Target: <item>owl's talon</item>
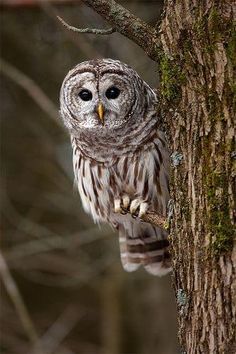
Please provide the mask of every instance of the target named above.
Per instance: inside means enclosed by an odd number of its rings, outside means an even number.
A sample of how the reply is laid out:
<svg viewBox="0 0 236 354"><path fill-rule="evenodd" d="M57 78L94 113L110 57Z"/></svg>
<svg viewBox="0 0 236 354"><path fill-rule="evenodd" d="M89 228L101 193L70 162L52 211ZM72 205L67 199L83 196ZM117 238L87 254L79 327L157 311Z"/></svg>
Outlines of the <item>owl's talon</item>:
<svg viewBox="0 0 236 354"><path fill-rule="evenodd" d="M130 199L128 195L124 195L122 198L123 205L124 209L128 209L130 204Z"/></svg>
<svg viewBox="0 0 236 354"><path fill-rule="evenodd" d="M125 194L124 196L123 196L119 199L115 199L114 202L114 211L115 213L119 213L123 215L125 215L129 212L130 198L129 196Z"/></svg>
<svg viewBox="0 0 236 354"><path fill-rule="evenodd" d="M138 213L139 218L142 218L147 212L148 208L148 204L147 202L143 202L140 204L139 211L139 215Z"/></svg>
<svg viewBox="0 0 236 354"><path fill-rule="evenodd" d="M131 202L130 210L131 214L136 216L137 217L142 218L146 213L148 209L148 203L143 201L139 199L136 199Z"/></svg>
<svg viewBox="0 0 236 354"><path fill-rule="evenodd" d="M132 201L130 205L130 212L131 214L135 214L137 210L140 205L141 201L139 199L136 199L132 200Z"/></svg>
<svg viewBox="0 0 236 354"><path fill-rule="evenodd" d="M114 209L115 213L119 213L123 215L125 215L129 212L134 219L139 218L141 219L146 213L148 209L148 203L143 201L143 200L137 198L131 201L130 202L130 198L127 194L120 198L122 199L115 199L114 202Z"/></svg>
<svg viewBox="0 0 236 354"><path fill-rule="evenodd" d="M114 202L114 209L115 213L122 213L121 203L121 199L115 199Z"/></svg>
<svg viewBox="0 0 236 354"><path fill-rule="evenodd" d="M126 215L128 212L128 210L123 208L121 208L121 212L119 212L123 215Z"/></svg>

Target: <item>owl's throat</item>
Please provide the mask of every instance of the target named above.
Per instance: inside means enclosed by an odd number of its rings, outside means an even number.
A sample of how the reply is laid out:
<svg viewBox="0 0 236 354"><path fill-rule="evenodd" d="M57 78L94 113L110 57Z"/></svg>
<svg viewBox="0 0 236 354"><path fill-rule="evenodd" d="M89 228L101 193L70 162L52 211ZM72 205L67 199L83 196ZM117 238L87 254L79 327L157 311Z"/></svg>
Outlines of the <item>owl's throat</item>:
<svg viewBox="0 0 236 354"><path fill-rule="evenodd" d="M127 124L126 128L110 129L105 125L98 129L81 130L71 135L81 153L87 157L103 163L111 160L111 155L114 159L123 155L132 154L141 148L148 148L156 136L157 132L157 119L153 117L151 119L141 122L137 122L131 127Z"/></svg>

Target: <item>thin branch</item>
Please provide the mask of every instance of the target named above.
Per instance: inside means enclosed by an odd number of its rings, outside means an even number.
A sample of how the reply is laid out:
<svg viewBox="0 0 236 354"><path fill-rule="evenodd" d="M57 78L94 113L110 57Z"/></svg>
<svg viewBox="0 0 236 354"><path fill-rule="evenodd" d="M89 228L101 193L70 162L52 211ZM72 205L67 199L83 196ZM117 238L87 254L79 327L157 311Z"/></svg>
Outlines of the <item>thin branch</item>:
<svg viewBox="0 0 236 354"><path fill-rule="evenodd" d="M65 27L69 30L74 31L72 32L83 33L93 34L102 35L108 35L113 33L117 31L113 28L104 29L88 28L80 29L82 28L77 28L73 26L72 26L67 23L59 16L57 16L58 19L63 25Z"/></svg>
<svg viewBox="0 0 236 354"><path fill-rule="evenodd" d="M9 261L15 261L19 259L41 253L49 252L53 250L70 248L71 246L76 247L76 243L79 247L80 246L94 242L98 240L102 240L110 235L112 230L108 228L102 227L104 228L93 227L76 234L66 235L62 237L58 235L54 236L50 235L49 237L43 237L38 240L32 240L19 245L12 248L6 255L6 259Z"/></svg>
<svg viewBox="0 0 236 354"><path fill-rule="evenodd" d="M148 222L154 225L154 226L158 226L166 230L169 230L173 216L174 210L174 203L173 199L169 199L167 206L167 217L165 217L156 213L151 211L144 215L142 218L143 221Z"/></svg>
<svg viewBox="0 0 236 354"><path fill-rule="evenodd" d="M18 69L7 62L0 57L0 70L4 75L8 77L20 86L26 90L26 91L33 99L43 111L47 113L48 116L52 118L54 122L56 122L60 126L62 126L58 117L59 116L57 107L54 104L41 89L33 80L23 73Z"/></svg>
<svg viewBox="0 0 236 354"><path fill-rule="evenodd" d="M34 283L45 285L50 287L54 287L67 288L77 286L75 287L81 286L84 284L89 284L91 287L91 280L97 277L105 271L103 270L109 269L116 260L113 255L110 255L105 258L106 259L102 258L93 265L95 266L91 268L91 260L86 262L86 264L82 263L75 265L78 269L75 275L71 273L63 275L62 274L55 276L55 274L49 274L49 268L47 268L47 272L42 272L39 270L31 270L27 272L20 269L21 266L18 262L17 269L25 279L29 280Z"/></svg>
<svg viewBox="0 0 236 354"><path fill-rule="evenodd" d="M162 228L164 229L168 229L169 225L169 223L168 218L167 218L152 211L148 211L147 213L140 218L140 220ZM123 206L122 209L123 210L122 214L130 214L131 216L130 210L126 209ZM136 216L132 215L134 218L138 216Z"/></svg>
<svg viewBox="0 0 236 354"><path fill-rule="evenodd" d="M63 31L66 38L70 40L81 52L83 52L86 57L91 58L95 57L97 58L101 58L102 56L100 52L98 52L94 46L91 41L87 40L86 36L80 37L79 42L72 32L68 31L66 27L65 28L63 27L64 31ZM40 1L40 6L47 15L53 20L57 27L59 26L61 29L61 23L58 21L57 16L58 10L54 7L50 1Z"/></svg>
<svg viewBox="0 0 236 354"><path fill-rule="evenodd" d="M6 262L3 255L1 251L0 252L0 274L8 294L12 301L14 305L18 315L21 321L27 335L32 345L36 345L37 341L38 343L38 338L36 330L25 305L23 299L17 286L10 272ZM38 349L38 353L42 353L39 347Z"/></svg>
<svg viewBox="0 0 236 354"><path fill-rule="evenodd" d="M63 311L63 312L56 320L52 325L43 335L40 339L38 344L44 349L44 354L56 353L58 351L59 347L65 338L72 330L78 322L80 320L84 317L85 311L79 314L75 307L70 306ZM37 354L37 345L36 347L32 354Z"/></svg>
<svg viewBox="0 0 236 354"><path fill-rule="evenodd" d="M158 50L160 41L157 35L157 32L155 28L149 25L144 21L134 15L122 6L113 0L82 0L87 6L91 7L107 21L111 24L113 30L118 32L125 36L134 42L141 47L150 58L156 61L158 58ZM82 32L79 28L77 32Z"/></svg>
<svg viewBox="0 0 236 354"><path fill-rule="evenodd" d="M142 217L142 221L147 222L155 226L157 226L167 230L169 228L169 224L168 220L164 217L157 214L153 212L150 212L148 213Z"/></svg>

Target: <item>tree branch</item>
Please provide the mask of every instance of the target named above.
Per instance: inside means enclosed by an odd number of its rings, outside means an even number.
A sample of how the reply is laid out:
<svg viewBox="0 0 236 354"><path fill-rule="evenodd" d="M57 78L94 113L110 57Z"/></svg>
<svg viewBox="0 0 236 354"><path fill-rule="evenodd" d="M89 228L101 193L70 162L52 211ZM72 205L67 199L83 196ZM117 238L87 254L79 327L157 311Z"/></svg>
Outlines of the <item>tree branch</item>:
<svg viewBox="0 0 236 354"><path fill-rule="evenodd" d="M35 328L28 311L26 307L20 292L10 272L7 264L0 250L0 275L7 291L7 292L13 303L27 335L30 341L34 346L38 341L38 336ZM37 354L42 354L42 350L38 347Z"/></svg>
<svg viewBox="0 0 236 354"><path fill-rule="evenodd" d="M117 31L113 28L104 29L88 28L80 29L82 28L77 28L73 26L72 26L67 23L59 16L57 16L58 20L63 24L63 26L70 30L74 32L81 33L95 34L100 35L108 35L113 33Z"/></svg>
<svg viewBox="0 0 236 354"><path fill-rule="evenodd" d="M61 127L62 126L58 117L59 117L58 109L54 104L41 89L33 80L23 73L18 69L7 62L4 59L0 58L0 70L4 75L8 77L24 89L33 99L44 112L55 122Z"/></svg>
<svg viewBox="0 0 236 354"><path fill-rule="evenodd" d="M152 211L148 211L147 213L140 218L141 221L149 223L155 226L156 226L160 227L164 229L168 229L169 225L169 214L167 218ZM130 210L123 207L122 208L122 214L130 214L131 216ZM133 215L131 215L134 217L137 217Z"/></svg>
<svg viewBox="0 0 236 354"><path fill-rule="evenodd" d="M56 353L60 346L63 341L73 329L80 319L84 318L85 312L79 313L73 306L69 305L60 315L47 331L43 335L39 340L38 344L34 350L31 354L37 354L37 349L39 345L44 350L44 354Z"/></svg>
<svg viewBox="0 0 236 354"><path fill-rule="evenodd" d="M111 232L110 228L99 228L96 226L79 233L77 232L73 234L63 236L55 235L56 236L51 235L48 237L43 237L39 239L28 241L21 244L12 248L5 256L8 261L16 261L23 258L41 253L48 252L53 250L57 250L68 249L73 244L75 248L77 243L79 246L91 243L95 241L100 240L109 236L110 236Z"/></svg>
<svg viewBox="0 0 236 354"><path fill-rule="evenodd" d="M139 18L135 16L122 6L113 0L82 0L85 4L92 8L106 20L111 24L113 29L122 34L140 46L151 59L157 60L158 55L159 41L156 30L151 26L150 26Z"/></svg>
<svg viewBox="0 0 236 354"><path fill-rule="evenodd" d="M168 229L169 228L169 224L168 219L164 218L166 217L161 216L156 213L152 212L149 212L141 218L143 220L141 221L147 222L155 226L156 226L160 227L164 229Z"/></svg>

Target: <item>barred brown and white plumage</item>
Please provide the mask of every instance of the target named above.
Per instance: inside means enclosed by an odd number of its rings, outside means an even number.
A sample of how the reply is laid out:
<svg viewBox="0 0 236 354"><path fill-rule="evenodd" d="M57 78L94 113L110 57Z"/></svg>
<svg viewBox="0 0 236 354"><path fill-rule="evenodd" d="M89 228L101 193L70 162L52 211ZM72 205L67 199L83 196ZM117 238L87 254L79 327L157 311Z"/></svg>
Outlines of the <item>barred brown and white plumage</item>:
<svg viewBox="0 0 236 354"><path fill-rule="evenodd" d="M108 59L85 61L78 65L68 73L62 85L60 97L60 112L63 120L70 133L73 150L73 160L75 179L85 211L92 215L95 222L105 221L117 228L119 232L121 258L124 269L128 271L134 271L142 264L148 272L157 275L166 274L170 269L167 234L165 230L142 221L132 215L138 212L140 217L149 209L166 216L169 197L168 179L169 171L169 155L164 135L158 128L159 124L155 107L157 100L156 95L149 85L143 81L135 71L127 65L116 60ZM121 214L124 208L129 209L131 213Z"/></svg>

